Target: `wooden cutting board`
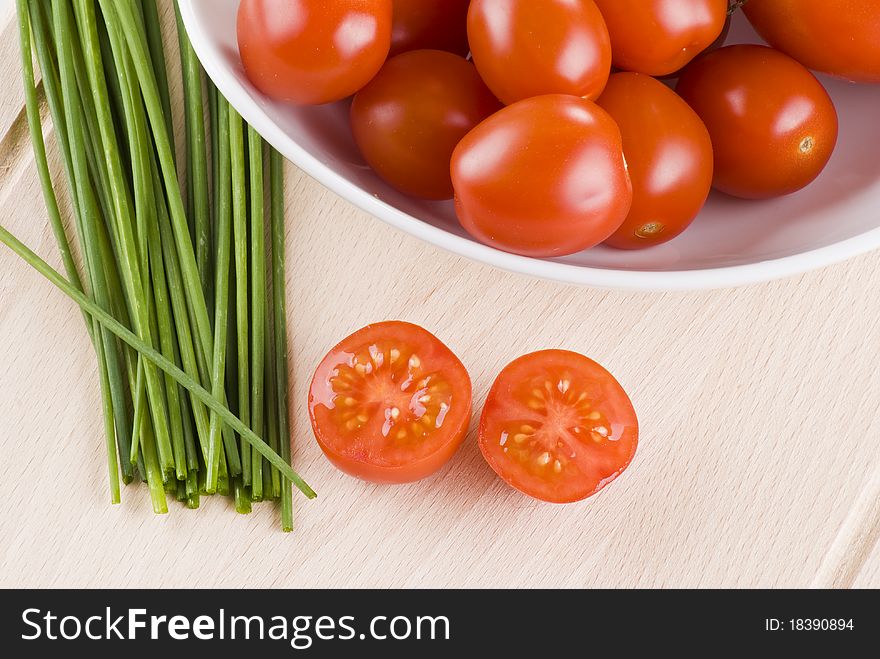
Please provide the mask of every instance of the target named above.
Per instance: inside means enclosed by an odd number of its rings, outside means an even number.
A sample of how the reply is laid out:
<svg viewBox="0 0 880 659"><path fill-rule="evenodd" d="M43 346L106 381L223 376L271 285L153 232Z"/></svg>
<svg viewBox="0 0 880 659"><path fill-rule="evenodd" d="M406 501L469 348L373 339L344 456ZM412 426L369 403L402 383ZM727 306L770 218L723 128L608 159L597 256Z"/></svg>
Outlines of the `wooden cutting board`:
<svg viewBox="0 0 880 659"><path fill-rule="evenodd" d="M457 258L395 231L351 206L289 165L286 190L294 464L320 494L316 501L295 500L297 529L291 536L279 532L277 509L262 503L251 516L237 516L226 500L213 498L195 512L173 505L169 515L154 517L144 485L124 489L122 506L109 506L95 360L77 308L7 250L0 251L0 586L499 587L880 586L880 368L880 253L787 281L721 292L653 294L606 292L531 280ZM511 359L529 350L556 346L584 352L609 367L632 394L644 430L635 463L615 485L581 504L558 507L530 501L500 482L481 459L472 429L462 449L441 473L422 483L396 487L373 486L346 477L328 464L311 435L306 413L307 383L324 351L367 322L393 318L420 323L443 339L466 362L474 381L477 410L497 372ZM59 262L34 171L23 112L13 0L0 2L0 221L57 266ZM170 2L163 1L164 21L171 21Z"/></svg>

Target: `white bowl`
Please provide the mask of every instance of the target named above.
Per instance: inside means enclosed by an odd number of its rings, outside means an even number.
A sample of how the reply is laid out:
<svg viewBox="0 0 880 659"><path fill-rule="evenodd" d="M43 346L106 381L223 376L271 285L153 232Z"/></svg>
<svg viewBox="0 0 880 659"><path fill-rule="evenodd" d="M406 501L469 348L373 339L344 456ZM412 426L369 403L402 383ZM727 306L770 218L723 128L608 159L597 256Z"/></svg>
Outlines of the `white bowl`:
<svg viewBox="0 0 880 659"><path fill-rule="evenodd" d="M312 108L296 108L266 99L247 80L238 57L235 28L238 0L180 0L181 12L195 49L210 77L239 113L289 160L339 195L394 227L462 256L516 272L571 283L601 287L642 290L686 290L734 286L788 276L831 264L880 246L880 86L855 85L823 76L822 80L837 105L841 129L838 147L827 169L815 183L799 193L773 201L747 202L714 193L700 216L682 236L662 246L638 252L622 251L601 247L563 258L543 260L517 256L487 247L470 238L457 223L451 202L425 202L409 199L387 186L365 164L354 144L348 127L348 103ZM735 21L728 43L760 41L740 15Z"/></svg>

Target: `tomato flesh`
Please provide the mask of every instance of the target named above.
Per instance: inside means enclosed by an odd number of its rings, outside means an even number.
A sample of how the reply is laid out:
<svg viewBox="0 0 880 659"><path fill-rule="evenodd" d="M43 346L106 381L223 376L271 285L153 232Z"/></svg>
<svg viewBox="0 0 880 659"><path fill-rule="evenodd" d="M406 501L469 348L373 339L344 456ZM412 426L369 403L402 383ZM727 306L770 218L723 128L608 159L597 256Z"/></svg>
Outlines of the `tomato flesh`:
<svg viewBox="0 0 880 659"><path fill-rule="evenodd" d="M346 473L372 482L399 483L415 481L434 473L452 457L465 435L471 414L471 384L467 371L455 355L433 335L418 326L398 321L391 321L368 326L351 335L330 351L318 367L312 382L309 398L310 416L316 440L331 462Z"/></svg>
<svg viewBox="0 0 880 659"><path fill-rule="evenodd" d="M488 463L499 476L514 488L534 498L553 503L568 503L578 501L597 493L625 470L634 456L638 441L638 420L628 396L612 375L597 363L578 353L560 350L547 350L523 356L508 365L501 373L491 389L480 421L479 440L481 450Z"/></svg>

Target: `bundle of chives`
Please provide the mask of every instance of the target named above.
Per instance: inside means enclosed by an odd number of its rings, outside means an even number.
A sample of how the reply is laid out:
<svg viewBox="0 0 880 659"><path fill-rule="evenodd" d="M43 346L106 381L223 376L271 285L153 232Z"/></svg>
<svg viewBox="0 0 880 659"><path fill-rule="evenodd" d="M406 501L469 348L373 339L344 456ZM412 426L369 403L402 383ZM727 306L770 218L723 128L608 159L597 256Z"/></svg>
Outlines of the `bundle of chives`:
<svg viewBox="0 0 880 659"><path fill-rule="evenodd" d="M174 152L172 105L156 0L17 0L27 115L45 203L67 277L60 275L0 226L0 239L80 305L97 355L112 503L120 502L120 470L123 482L147 481L155 513L167 513L167 494L197 509L200 494L232 494L238 512L250 512L252 501L281 500L282 530L293 530L291 484L311 498L315 493L290 467L287 372L282 162L205 78L177 12L187 145L185 160ZM82 256L82 275L77 268L53 187L40 118L32 56L35 52L73 206L73 225ZM186 196L178 183L181 170L186 172ZM235 401L237 416L226 404Z"/></svg>

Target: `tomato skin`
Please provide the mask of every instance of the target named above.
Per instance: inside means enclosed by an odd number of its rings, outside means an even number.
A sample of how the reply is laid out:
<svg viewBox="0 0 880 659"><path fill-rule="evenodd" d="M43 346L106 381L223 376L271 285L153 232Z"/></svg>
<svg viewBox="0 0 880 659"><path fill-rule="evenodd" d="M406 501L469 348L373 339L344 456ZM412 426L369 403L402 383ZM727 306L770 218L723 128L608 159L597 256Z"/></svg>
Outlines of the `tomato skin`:
<svg viewBox="0 0 880 659"><path fill-rule="evenodd" d="M457 215L463 227L481 242L509 252L535 257L547 257L571 254L601 243L619 228L629 211L632 200L632 189L623 155L620 131L609 115L593 102L567 95L546 95L527 99L506 107L480 124L461 141L453 154L452 169Z"/></svg>
<svg viewBox="0 0 880 659"><path fill-rule="evenodd" d="M391 57L410 50L430 49L445 50L465 57L469 51L467 35L467 14L470 0L393 0L393 16Z"/></svg>
<svg viewBox="0 0 880 659"><path fill-rule="evenodd" d="M473 58L479 72L489 87L502 102L510 104L523 99L544 94L569 94L595 100L600 95L610 73L611 59L610 39L603 19L593 0L580 0L575 3L565 0L472 0L468 15L468 35Z"/></svg>
<svg viewBox="0 0 880 659"><path fill-rule="evenodd" d="M338 469L357 478L377 483L396 484L416 481L435 473L454 455L464 438L470 421L472 390L469 374L454 353L433 335L417 325L400 321L388 321L367 326L344 339L327 354L317 368L310 387L309 410L313 431L320 448ZM413 437L413 426L418 428L419 436Z"/></svg>
<svg viewBox="0 0 880 659"><path fill-rule="evenodd" d="M675 92L649 76L637 73L618 73L612 75L597 104L608 112L619 126L623 139L623 149L633 187L633 203L629 214L621 227L605 243L611 246L624 249L646 248L666 242L677 236L688 227L704 205L711 189L713 177L713 150L708 131L699 117Z"/></svg>
<svg viewBox="0 0 880 659"><path fill-rule="evenodd" d="M502 107L482 81L472 64L460 56L437 50L419 50L405 53L389 59L376 77L356 95L351 110L351 122L355 140L366 160L378 174L398 190L415 197L436 200L450 199L454 196L449 166L453 151L462 138L479 123Z"/></svg>
<svg viewBox="0 0 880 659"><path fill-rule="evenodd" d="M479 445L484 458L501 479L524 494L549 503L572 503L594 495L618 477L630 464L637 450L639 429L637 415L627 394L612 374L592 360L580 354L563 350L545 350L526 355L515 360L502 370L489 392L479 424Z"/></svg>
<svg viewBox="0 0 880 659"><path fill-rule="evenodd" d="M793 57L809 68L858 82L880 83L880 3L875 0L750 0L743 8L748 19L763 38L773 46Z"/></svg>
<svg viewBox="0 0 880 659"><path fill-rule="evenodd" d="M372 79L386 59L391 41L392 8L391 0L242 0L237 15L237 36L242 63L251 82L264 94L274 99L300 105L316 105L338 101L355 93ZM338 47L339 42L347 45L345 50Z"/></svg>
<svg viewBox="0 0 880 659"><path fill-rule="evenodd" d="M832 100L819 82L808 70L791 58L769 47L754 45L735 45L725 47L695 60L683 73L676 90L703 120L712 139L715 159L714 186L725 193L747 199L766 199L796 192L812 182L826 166L834 150L838 134L838 119Z"/></svg>
<svg viewBox="0 0 880 659"><path fill-rule="evenodd" d="M610 36L614 66L622 70L643 73L654 76L663 76L679 70L711 45L721 34L727 18L728 0L595 0L606 22Z"/></svg>
<svg viewBox="0 0 880 659"><path fill-rule="evenodd" d="M728 16L721 33L717 39L699 54L696 57L713 52L725 46L727 39L728 39L732 23L731 16ZM657 76L660 80L677 80L683 72L687 65L686 65L667 75Z"/></svg>

